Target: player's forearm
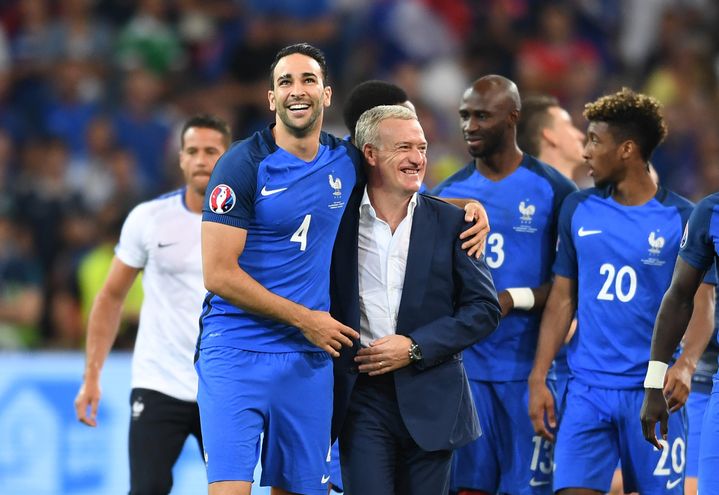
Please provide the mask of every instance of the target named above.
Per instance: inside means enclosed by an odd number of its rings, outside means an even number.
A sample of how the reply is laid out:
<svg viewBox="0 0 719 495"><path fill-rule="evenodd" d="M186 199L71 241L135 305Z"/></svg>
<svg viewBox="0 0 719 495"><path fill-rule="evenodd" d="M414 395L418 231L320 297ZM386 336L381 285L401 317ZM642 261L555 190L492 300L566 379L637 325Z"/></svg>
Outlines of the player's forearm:
<svg viewBox="0 0 719 495"><path fill-rule="evenodd" d="M713 285L709 284L701 284L694 298L694 306L691 317L684 336L684 343L680 361L690 368L691 373L695 372L697 363L707 346L712 336L715 322L714 320L715 290Z"/></svg>
<svg viewBox="0 0 719 495"><path fill-rule="evenodd" d="M536 355L530 379L545 380L553 360L564 342L569 331L576 308L575 293L569 290L555 288L551 291L541 320ZM562 283L571 287L572 283L567 281Z"/></svg>
<svg viewBox="0 0 719 495"><path fill-rule="evenodd" d="M85 381L98 381L102 368L116 338L120 324L124 299L112 296L101 291L96 298L91 309L87 325Z"/></svg>
<svg viewBox="0 0 719 495"><path fill-rule="evenodd" d="M238 266L228 270L218 270L213 273L205 273L205 287L211 292L221 297L232 304L248 312L293 326L301 328L310 310L303 306L275 294L268 290Z"/></svg>

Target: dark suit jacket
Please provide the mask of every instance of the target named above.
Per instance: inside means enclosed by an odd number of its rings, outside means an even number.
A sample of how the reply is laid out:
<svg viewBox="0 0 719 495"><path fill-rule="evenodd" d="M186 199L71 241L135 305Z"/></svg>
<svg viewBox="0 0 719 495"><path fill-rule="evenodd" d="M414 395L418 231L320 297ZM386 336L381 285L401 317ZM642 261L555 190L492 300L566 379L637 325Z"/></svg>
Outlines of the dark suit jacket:
<svg viewBox="0 0 719 495"><path fill-rule="evenodd" d="M393 372L398 404L404 423L417 444L425 451L453 449L475 440L481 433L474 404L463 364L461 351L487 336L497 327L500 317L500 309L490 272L484 260L471 259L460 247L459 233L467 227L463 210L428 196L420 195L414 213L402 296L398 314L397 333L408 336L419 345L423 360ZM337 235L333 254L331 280L331 313L336 319L358 331L360 327L358 272L358 239L359 211L363 190L358 187L350 199ZM360 347L358 340L352 348L344 348L335 364L333 435L337 435L341 429L358 372L354 358Z"/></svg>

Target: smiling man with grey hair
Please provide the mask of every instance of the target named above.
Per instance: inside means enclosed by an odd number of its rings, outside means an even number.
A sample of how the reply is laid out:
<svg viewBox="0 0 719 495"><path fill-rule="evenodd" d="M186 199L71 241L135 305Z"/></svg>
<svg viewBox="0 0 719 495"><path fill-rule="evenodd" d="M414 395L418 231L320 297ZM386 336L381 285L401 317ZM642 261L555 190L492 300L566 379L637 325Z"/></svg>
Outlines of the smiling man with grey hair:
<svg viewBox="0 0 719 495"><path fill-rule="evenodd" d="M460 352L492 332L498 324L500 311L492 280L483 256L479 261L465 254L458 236L465 226L463 210L417 192L425 174L427 142L416 115L403 106L379 106L364 112L357 123L355 140L364 157L368 184L353 193L339 229L333 254L331 280L332 316L359 332L360 337L336 359L333 433L339 436L344 491L348 494L447 494L452 450L478 437L480 430Z"/></svg>

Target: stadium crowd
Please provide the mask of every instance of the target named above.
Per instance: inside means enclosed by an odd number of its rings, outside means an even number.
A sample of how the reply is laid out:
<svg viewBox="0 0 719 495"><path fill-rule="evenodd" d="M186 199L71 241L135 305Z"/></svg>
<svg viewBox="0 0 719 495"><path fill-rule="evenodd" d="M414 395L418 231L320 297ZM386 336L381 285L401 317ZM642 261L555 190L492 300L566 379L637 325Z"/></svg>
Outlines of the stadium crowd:
<svg viewBox="0 0 719 495"><path fill-rule="evenodd" d="M363 2L320 0L305 3L282 0L135 0L7 0L0 5L0 231L0 348L80 348L89 307L104 278L123 219L134 204L182 183L175 162L178 129L187 117L201 111L220 115L231 123L235 140L246 137L272 119L266 104L267 68L278 48L300 39L315 44L327 53L335 101L341 101L348 90L362 80L377 78L394 81L406 90L415 106L429 142L427 185L434 185L461 167L466 153L457 128L456 105L462 90L477 76L494 72L514 79L523 95L539 92L555 95L582 128L582 105L606 92L627 85L657 97L665 106L670 133L652 160L664 185L695 200L719 188L719 109L717 6L708 0L621 1L617 0L545 2L528 0L455 1L405 0ZM130 346L141 297L138 285L125 306L127 330L121 333L118 345ZM344 133L337 104L327 111L325 129L340 135Z"/></svg>

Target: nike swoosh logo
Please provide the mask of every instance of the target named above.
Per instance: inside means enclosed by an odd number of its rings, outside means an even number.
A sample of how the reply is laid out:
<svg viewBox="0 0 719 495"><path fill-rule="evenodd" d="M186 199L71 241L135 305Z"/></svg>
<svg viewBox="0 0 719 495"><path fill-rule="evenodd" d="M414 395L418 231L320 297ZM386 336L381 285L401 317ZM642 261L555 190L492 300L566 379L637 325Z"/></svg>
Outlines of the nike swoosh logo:
<svg viewBox="0 0 719 495"><path fill-rule="evenodd" d="M667 480L666 486L666 489L671 489L675 487L681 482L681 478L679 478L673 481Z"/></svg>
<svg viewBox="0 0 719 495"><path fill-rule="evenodd" d="M321 481L322 484L324 484L328 482L330 478L330 476L328 475L324 476L322 476Z"/></svg>
<svg viewBox="0 0 719 495"><path fill-rule="evenodd" d="M530 486L535 487L547 485L549 484L549 481L537 481L533 478L531 478L529 484Z"/></svg>
<svg viewBox="0 0 719 495"><path fill-rule="evenodd" d="M159 248L163 248L168 247L174 245L179 243L177 242L165 243L159 242L158 241L157 247Z"/></svg>
<svg viewBox="0 0 719 495"><path fill-rule="evenodd" d="M288 187L269 190L264 186L261 191L261 195L264 196L269 196L283 191L287 189L287 188Z"/></svg>
<svg viewBox="0 0 719 495"><path fill-rule="evenodd" d="M601 230L586 230L582 227L581 226L577 233L578 233L579 238L580 237L603 233L602 232Z"/></svg>

